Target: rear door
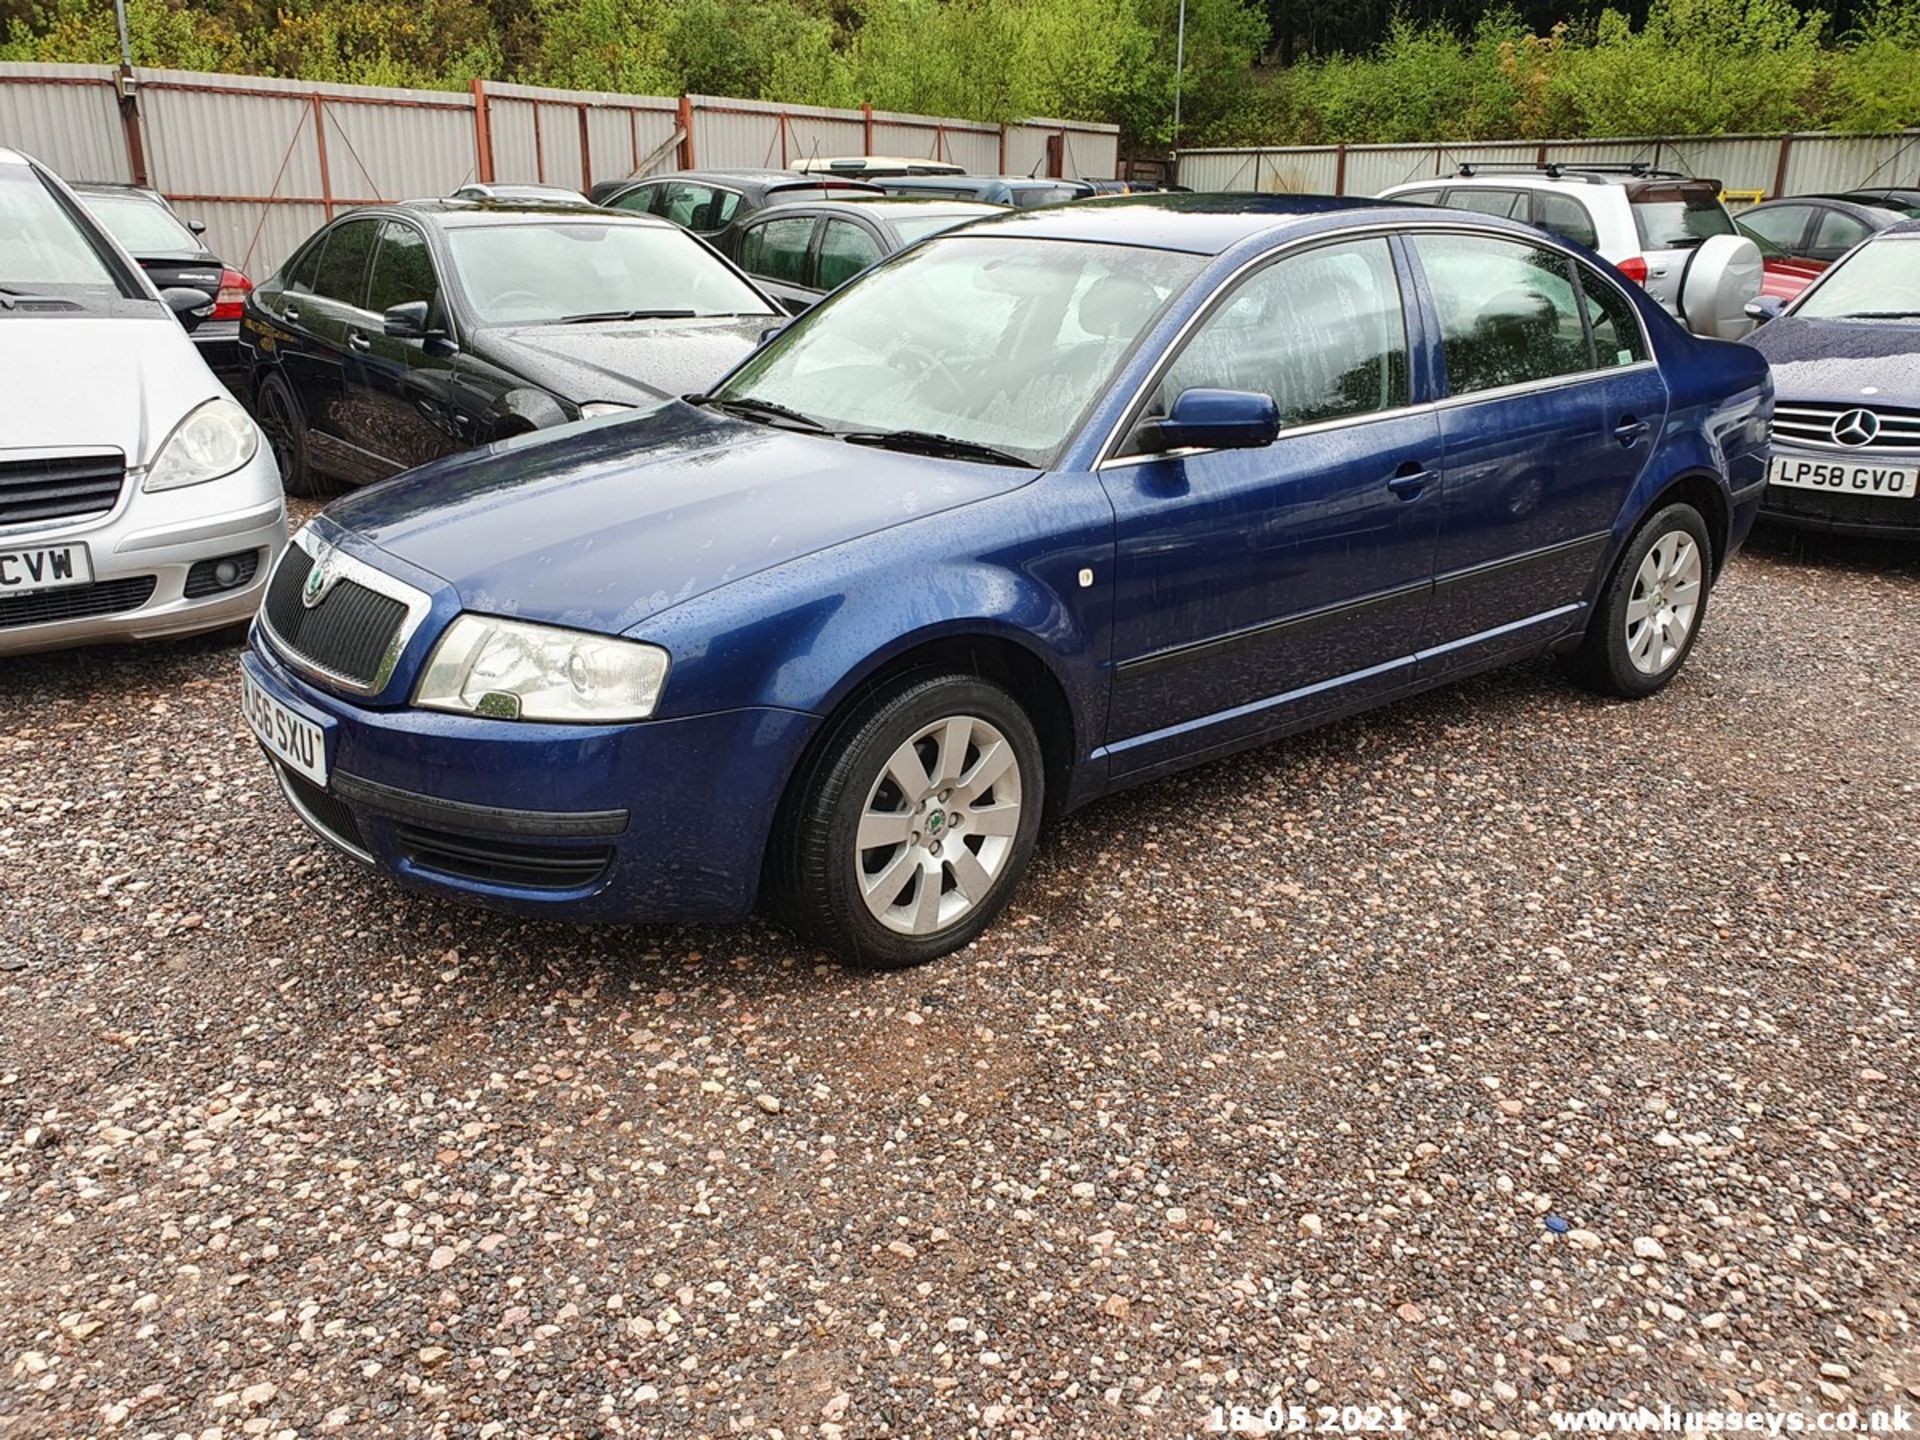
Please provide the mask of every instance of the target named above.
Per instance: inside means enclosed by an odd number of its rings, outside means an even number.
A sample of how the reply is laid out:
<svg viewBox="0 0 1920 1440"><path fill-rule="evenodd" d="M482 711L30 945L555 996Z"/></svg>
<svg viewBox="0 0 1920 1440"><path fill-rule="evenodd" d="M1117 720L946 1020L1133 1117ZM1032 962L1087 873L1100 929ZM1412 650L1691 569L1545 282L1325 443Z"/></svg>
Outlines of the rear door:
<svg viewBox="0 0 1920 1440"><path fill-rule="evenodd" d="M795 215L775 215L749 222L741 232L738 262L741 267L791 314L803 313L822 297L814 278L813 245L820 218L812 212Z"/></svg>
<svg viewBox="0 0 1920 1440"><path fill-rule="evenodd" d="M866 221L831 216L826 219L816 245L815 286L822 295L830 293L882 259L889 249L877 230Z"/></svg>
<svg viewBox="0 0 1920 1440"><path fill-rule="evenodd" d="M1438 548L1433 609L1422 674L1444 673L1549 640L1577 624L1578 611L1628 495L1651 453L1666 413L1666 390L1632 301L1612 281L1554 248L1508 237L1454 232L1415 234L1411 245L1423 275L1428 327L1440 340L1445 397L1439 407L1444 465L1444 514Z"/></svg>

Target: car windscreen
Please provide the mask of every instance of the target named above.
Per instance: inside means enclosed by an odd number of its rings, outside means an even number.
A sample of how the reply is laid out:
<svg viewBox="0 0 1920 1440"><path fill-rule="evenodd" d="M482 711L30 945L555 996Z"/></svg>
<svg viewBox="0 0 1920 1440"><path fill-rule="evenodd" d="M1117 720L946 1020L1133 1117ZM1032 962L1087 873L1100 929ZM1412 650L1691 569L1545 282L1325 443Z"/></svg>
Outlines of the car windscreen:
<svg viewBox="0 0 1920 1440"><path fill-rule="evenodd" d="M1712 188L1703 186L1677 187L1648 187L1635 192L1631 204L1644 249L1651 251L1693 248L1711 237L1736 233L1733 221Z"/></svg>
<svg viewBox="0 0 1920 1440"><path fill-rule="evenodd" d="M893 217L892 222L903 246L932 235L995 212L982 209L965 211L926 213Z"/></svg>
<svg viewBox="0 0 1920 1440"><path fill-rule="evenodd" d="M27 165L0 165L0 290L12 295L38 294L77 299L92 295L111 297L126 294L109 262L52 192Z"/></svg>
<svg viewBox="0 0 1920 1440"><path fill-rule="evenodd" d="M479 319L486 324L536 324L588 318L614 319L665 314L699 316L776 314L758 294L696 238L678 229L643 223L568 221L449 227L447 241L458 283Z"/></svg>
<svg viewBox="0 0 1920 1440"><path fill-rule="evenodd" d="M166 255L196 256L203 252L201 244L179 219L158 203L136 195L113 195L87 192L80 195L81 202L91 215L102 224L122 247L135 256Z"/></svg>
<svg viewBox="0 0 1920 1440"><path fill-rule="evenodd" d="M1859 319L1920 320L1920 238L1898 238L1872 241L1827 270L1790 312L1799 319Z"/></svg>
<svg viewBox="0 0 1920 1440"><path fill-rule="evenodd" d="M783 332L716 392L715 399L778 407L835 432L919 432L986 447L1041 465L1049 464L1157 316L1205 265L1201 256L1117 245L962 234L936 238L863 275Z"/></svg>

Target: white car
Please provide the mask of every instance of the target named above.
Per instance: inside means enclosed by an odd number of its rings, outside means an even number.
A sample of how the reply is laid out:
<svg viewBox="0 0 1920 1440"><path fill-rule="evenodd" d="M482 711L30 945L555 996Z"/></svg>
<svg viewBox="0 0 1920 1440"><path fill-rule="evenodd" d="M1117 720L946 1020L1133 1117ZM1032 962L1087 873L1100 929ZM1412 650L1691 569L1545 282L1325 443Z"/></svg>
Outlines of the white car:
<svg viewBox="0 0 1920 1440"><path fill-rule="evenodd" d="M287 534L283 492L275 462L256 425L209 371L185 328L210 309L210 298L198 289L159 292L57 177L27 156L0 147L0 504L0 655L220 629L251 618Z"/></svg>
<svg viewBox="0 0 1920 1440"><path fill-rule="evenodd" d="M1635 164L1581 166L1550 163L1536 166L1462 164L1454 177L1405 183L1383 190L1378 198L1435 205L1517 219L1588 247L1644 288L1667 311L1699 331L1733 339L1745 331L1734 321L1728 335L1685 313L1683 283L1691 268L1708 261L1752 272L1747 301L1759 294L1761 265L1758 249L1740 235L1719 197L1721 183Z"/></svg>

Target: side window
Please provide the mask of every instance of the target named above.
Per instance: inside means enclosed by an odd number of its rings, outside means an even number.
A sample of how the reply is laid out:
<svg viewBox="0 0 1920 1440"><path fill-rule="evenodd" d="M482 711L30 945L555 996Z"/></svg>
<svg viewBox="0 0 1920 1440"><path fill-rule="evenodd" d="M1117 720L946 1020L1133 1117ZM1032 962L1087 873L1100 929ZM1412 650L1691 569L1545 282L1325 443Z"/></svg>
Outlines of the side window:
<svg viewBox="0 0 1920 1440"><path fill-rule="evenodd" d="M878 261L882 256L879 244L863 227L845 220L829 219L826 223L818 255L818 287L823 290L832 290Z"/></svg>
<svg viewBox="0 0 1920 1440"><path fill-rule="evenodd" d="M1440 203L1443 192L1438 189L1429 188L1404 192L1387 198L1393 203L1436 205Z"/></svg>
<svg viewBox="0 0 1920 1440"><path fill-rule="evenodd" d="M1840 259L1855 245L1873 233L1868 225L1853 217L1838 211L1829 210L1822 214L1809 251L1810 258L1829 263Z"/></svg>
<svg viewBox="0 0 1920 1440"><path fill-rule="evenodd" d="M1805 206L1784 206L1748 212L1740 216L1736 222L1737 228L1759 244L1764 254L1801 255L1807 222L1810 217L1810 208Z"/></svg>
<svg viewBox="0 0 1920 1440"><path fill-rule="evenodd" d="M1578 268L1598 368L1631 364L1648 358L1644 333L1630 299L1591 268L1583 265Z"/></svg>
<svg viewBox="0 0 1920 1440"><path fill-rule="evenodd" d="M1481 188L1457 187L1450 191L1448 201L1450 207L1509 219L1518 213L1523 219L1525 215L1524 193L1517 191Z"/></svg>
<svg viewBox="0 0 1920 1440"><path fill-rule="evenodd" d="M739 197L711 186L693 182L677 181L665 185L663 201L654 212L685 228L702 232L716 229L725 222L718 218L723 211L729 216L737 206Z"/></svg>
<svg viewBox="0 0 1920 1440"><path fill-rule="evenodd" d="M710 223L696 228L705 229L718 229L732 222L739 210L742 198L740 194L730 191L716 191Z"/></svg>
<svg viewBox="0 0 1920 1440"><path fill-rule="evenodd" d="M1407 345L1402 300L1387 241L1378 238L1330 244L1282 259L1251 276L1206 320L1164 376L1155 410L1161 414L1181 392L1191 388L1223 388L1268 394L1275 400L1284 427L1360 415L1404 405L1408 399Z"/></svg>
<svg viewBox="0 0 1920 1440"><path fill-rule="evenodd" d="M321 256L326 244L326 237L323 235L312 240L291 264L283 290L289 294L305 294L312 293Z"/></svg>
<svg viewBox="0 0 1920 1440"><path fill-rule="evenodd" d="M658 213L658 202L662 196L665 187L658 184L648 184L634 187L620 195L611 202L610 208L636 213Z"/></svg>
<svg viewBox="0 0 1920 1440"><path fill-rule="evenodd" d="M1413 239L1440 322L1448 391L1457 395L1586 371L1593 365L1568 260L1547 249L1487 236L1424 234Z"/></svg>
<svg viewBox="0 0 1920 1440"><path fill-rule="evenodd" d="M424 235L412 226L400 222L388 221L383 223L369 283L368 309L377 314L399 304L424 301L431 306L437 297L438 288L428 243Z"/></svg>
<svg viewBox="0 0 1920 1440"><path fill-rule="evenodd" d="M771 220L751 227L742 239L740 266L750 274L769 280L796 286L806 286L807 253L815 222L811 215Z"/></svg>
<svg viewBox="0 0 1920 1440"><path fill-rule="evenodd" d="M358 307L362 304L367 263L378 228L373 219L347 221L336 226L329 233L314 285L314 291L320 296Z"/></svg>
<svg viewBox="0 0 1920 1440"><path fill-rule="evenodd" d="M1570 196L1547 191L1534 193L1536 225L1567 240L1592 248L1598 248L1597 230L1591 215L1584 203Z"/></svg>

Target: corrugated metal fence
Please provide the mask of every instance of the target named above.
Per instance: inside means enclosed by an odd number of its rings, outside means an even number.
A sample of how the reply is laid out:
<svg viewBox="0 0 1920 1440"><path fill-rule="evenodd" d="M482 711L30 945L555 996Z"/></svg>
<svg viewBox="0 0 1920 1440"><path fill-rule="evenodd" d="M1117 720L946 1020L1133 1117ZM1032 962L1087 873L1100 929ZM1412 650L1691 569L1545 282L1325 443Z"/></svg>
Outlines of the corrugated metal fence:
<svg viewBox="0 0 1920 1440"><path fill-rule="evenodd" d="M1769 198L1879 184L1920 184L1920 130L1880 136L1846 136L1821 133L1700 137L1636 137L1607 140L1369 145L1186 150L1177 157L1179 182L1196 190L1373 195L1394 184L1452 174L1461 163L1627 163L1635 161L1720 179L1727 190L1753 192Z"/></svg>
<svg viewBox="0 0 1920 1440"><path fill-rule="evenodd" d="M310 232L337 212L357 205L448 193L471 180L544 181L585 189L597 181L688 167L784 167L810 156L880 154L944 159L976 172L1112 177L1117 171L1117 127L1039 119L1008 126L862 109L836 110L703 96L655 97L552 89L476 81L468 92L427 91L145 69L132 71L132 106L117 66L0 63L0 144L32 153L68 179L142 181L170 196L189 217L206 222L210 248L255 276L269 272Z"/></svg>

